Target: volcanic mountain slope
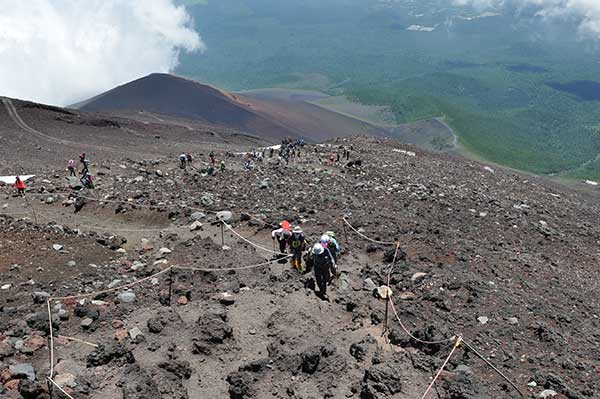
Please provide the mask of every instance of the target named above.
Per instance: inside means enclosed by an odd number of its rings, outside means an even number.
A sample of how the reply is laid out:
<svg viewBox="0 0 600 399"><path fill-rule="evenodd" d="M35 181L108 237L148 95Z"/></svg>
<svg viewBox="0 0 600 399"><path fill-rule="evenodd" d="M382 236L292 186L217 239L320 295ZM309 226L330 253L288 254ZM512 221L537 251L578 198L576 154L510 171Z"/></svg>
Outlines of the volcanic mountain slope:
<svg viewBox="0 0 600 399"><path fill-rule="evenodd" d="M458 334L496 366L528 397L597 398L599 390L600 333L598 280L599 238L597 193L578 193L536 177L490 168L480 163L419 151L388 139L356 138L307 147L286 168L271 157L250 172L242 170L243 157L226 158L220 149L216 156L228 162L226 173L207 177L202 159L195 170L180 170L173 159L146 160L132 149L130 159L116 158L91 166L98 176L96 191L74 194L87 203L75 214L69 193L64 193L64 177L52 169L40 170L25 199L3 196L2 213L26 212L30 214L0 217L0 245L9 256L0 258L1 283L0 378L8 398L48 397L44 376L50 374L46 293L58 297L80 294L85 297L51 300L54 332L54 378L75 398L165 399L170 398L419 398L452 349L450 340L429 346L407 336L391 311L386 334L382 336L386 302L376 298L373 290L386 282L396 247L368 241L344 225L343 216L362 234L374 240L401 244L389 279L396 311L410 333L426 341L444 340ZM272 225L283 219L301 225L312 243L326 230L335 229L344 251L339 261L340 278L329 288L329 301L320 300L311 289L311 275L294 272L287 263L244 268L270 259ZM434 388L440 398L516 398L521 396L467 347L459 346ZM362 160L361 169L322 163L341 146L352 147L351 160ZM233 211L231 226L252 244L225 230L223 247L220 228L212 211ZM178 270L151 277L173 265L204 270ZM145 281L129 288L136 298L119 287L144 277Z"/></svg>
<svg viewBox="0 0 600 399"><path fill-rule="evenodd" d="M78 154L86 153L93 162L100 162L104 159L135 157L147 159L170 157L174 159L182 152L202 153L205 148L220 149L227 148L236 151L268 144L265 140L241 131L208 125L198 121L181 120L173 118L158 118L147 115L135 115L135 119L106 113L98 114L55 107L23 101L4 98L0 104L0 146L3 150L0 159L0 174L32 174L39 168L65 168L68 159L77 159Z"/></svg>
<svg viewBox="0 0 600 399"><path fill-rule="evenodd" d="M74 106L84 111L123 112L149 112L161 115L196 120L215 125L244 131L277 142L286 137L293 138L302 138L315 142L335 137L369 133L379 135L386 135L386 130L302 101L284 101L251 94L230 94L211 86L167 74L153 74L118 87Z"/></svg>

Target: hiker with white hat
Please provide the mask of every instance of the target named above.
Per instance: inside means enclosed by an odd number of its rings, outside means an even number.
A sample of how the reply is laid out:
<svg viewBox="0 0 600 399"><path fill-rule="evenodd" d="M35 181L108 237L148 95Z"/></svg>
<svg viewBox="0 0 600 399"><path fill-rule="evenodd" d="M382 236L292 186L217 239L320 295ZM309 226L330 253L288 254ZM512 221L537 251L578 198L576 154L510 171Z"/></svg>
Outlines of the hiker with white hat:
<svg viewBox="0 0 600 399"><path fill-rule="evenodd" d="M326 298L327 285L330 281L332 275L335 275L336 271L336 266L331 254L321 243L316 243L312 249L312 254L315 280L319 290L317 295L323 298Z"/></svg>
<svg viewBox="0 0 600 399"><path fill-rule="evenodd" d="M303 253L306 248L306 238L300 226L296 226L293 230L291 235L288 240L288 246L292 253L292 257L290 261L293 267L297 270L301 272L303 270L302 265L302 257Z"/></svg>

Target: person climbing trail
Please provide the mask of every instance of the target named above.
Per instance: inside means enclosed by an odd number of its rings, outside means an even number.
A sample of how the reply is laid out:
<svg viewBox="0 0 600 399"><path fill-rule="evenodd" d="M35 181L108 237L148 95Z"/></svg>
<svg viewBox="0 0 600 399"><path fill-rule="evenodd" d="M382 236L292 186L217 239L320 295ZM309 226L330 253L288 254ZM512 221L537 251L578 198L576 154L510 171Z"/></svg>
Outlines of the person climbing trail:
<svg viewBox="0 0 600 399"><path fill-rule="evenodd" d="M81 153L79 157L79 160L82 165L82 170L80 174L83 176L89 172L89 168L88 170L89 164L90 162L85 153Z"/></svg>
<svg viewBox="0 0 600 399"><path fill-rule="evenodd" d="M20 195L24 197L25 196L25 192L26 186L24 181L19 178L21 177L17 176L16 176L15 180L14 187L17 191L17 194Z"/></svg>
<svg viewBox="0 0 600 399"><path fill-rule="evenodd" d="M337 262L339 256L340 250L339 244L337 241L335 232L331 231L326 231L321 237L320 242L331 254L334 261Z"/></svg>
<svg viewBox="0 0 600 399"><path fill-rule="evenodd" d="M216 160L214 151L211 151L209 155L211 165L213 165L214 167Z"/></svg>
<svg viewBox="0 0 600 399"><path fill-rule="evenodd" d="M75 169L75 161L72 159L68 161L68 166L69 176L75 176L77 175Z"/></svg>
<svg viewBox="0 0 600 399"><path fill-rule="evenodd" d="M187 156L185 153L181 153L179 157L180 163L180 168L184 170L186 169L187 161Z"/></svg>
<svg viewBox="0 0 600 399"><path fill-rule="evenodd" d="M186 153L186 156L187 166L193 169L195 169L195 167L193 165L193 159L191 154L190 153Z"/></svg>
<svg viewBox="0 0 600 399"><path fill-rule="evenodd" d="M302 263L302 255L306 248L306 238L301 228L298 226L294 228L290 237L288 240L288 245L293 255L290 261L292 265L296 270L300 272L303 270Z"/></svg>
<svg viewBox="0 0 600 399"><path fill-rule="evenodd" d="M224 161L222 160L220 163L220 169L221 173L224 173L226 169L226 166Z"/></svg>
<svg viewBox="0 0 600 399"><path fill-rule="evenodd" d="M312 261L316 283L316 284L319 289L318 296L324 299L327 299L327 286L331 280L331 276L336 274L336 265L329 252L319 242L312 247Z"/></svg>
<svg viewBox="0 0 600 399"><path fill-rule="evenodd" d="M287 252L287 245L288 241L291 236L290 225L288 221L282 221L279 225L280 227L272 231L272 239L277 241L279 245L279 252L278 257L280 258L284 257Z"/></svg>

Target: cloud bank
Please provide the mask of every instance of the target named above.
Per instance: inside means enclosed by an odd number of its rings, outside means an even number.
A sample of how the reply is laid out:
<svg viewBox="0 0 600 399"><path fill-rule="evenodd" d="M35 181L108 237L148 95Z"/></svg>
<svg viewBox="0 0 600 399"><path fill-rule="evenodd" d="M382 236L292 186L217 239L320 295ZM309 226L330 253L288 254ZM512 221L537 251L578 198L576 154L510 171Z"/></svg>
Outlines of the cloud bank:
<svg viewBox="0 0 600 399"><path fill-rule="evenodd" d="M192 22L184 7L176 5L170 0L0 0L0 95L59 105L66 105L82 100L118 85L154 72L170 72L177 64L180 51L203 51L205 46L200 37L192 28Z"/></svg>
<svg viewBox="0 0 600 399"><path fill-rule="evenodd" d="M453 0L454 4L463 6L468 5L480 9L513 7L522 8L527 8L535 11L536 15L549 19L572 20L577 23L579 35L583 38L588 38L600 40L600 0Z"/></svg>

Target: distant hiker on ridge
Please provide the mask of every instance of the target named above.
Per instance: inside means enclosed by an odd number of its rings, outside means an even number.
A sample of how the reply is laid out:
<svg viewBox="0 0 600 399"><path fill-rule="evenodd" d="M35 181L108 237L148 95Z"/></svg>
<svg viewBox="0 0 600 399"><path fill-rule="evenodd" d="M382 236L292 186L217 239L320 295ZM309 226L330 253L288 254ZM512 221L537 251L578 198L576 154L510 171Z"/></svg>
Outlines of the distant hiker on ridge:
<svg viewBox="0 0 600 399"><path fill-rule="evenodd" d="M185 153L181 153L179 157L180 163L180 168L184 170L186 169L187 159L187 157Z"/></svg>
<svg viewBox="0 0 600 399"><path fill-rule="evenodd" d="M90 162L85 153L81 153L83 154L80 154L79 159L80 162L83 166L82 170L80 174L83 176L89 172L89 171L88 167Z"/></svg>
<svg viewBox="0 0 600 399"><path fill-rule="evenodd" d="M25 191L26 187L25 182L21 180L19 176L16 176L15 180L14 187L17 191L17 194L23 196L24 198L25 194Z"/></svg>
<svg viewBox="0 0 600 399"><path fill-rule="evenodd" d="M76 176L75 167L75 161L72 159L68 161L68 166L69 176Z"/></svg>
<svg viewBox="0 0 600 399"><path fill-rule="evenodd" d="M191 154L189 153L186 154L187 166L188 166L193 169L195 169L195 167L193 165L193 159Z"/></svg>

